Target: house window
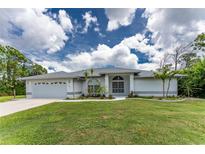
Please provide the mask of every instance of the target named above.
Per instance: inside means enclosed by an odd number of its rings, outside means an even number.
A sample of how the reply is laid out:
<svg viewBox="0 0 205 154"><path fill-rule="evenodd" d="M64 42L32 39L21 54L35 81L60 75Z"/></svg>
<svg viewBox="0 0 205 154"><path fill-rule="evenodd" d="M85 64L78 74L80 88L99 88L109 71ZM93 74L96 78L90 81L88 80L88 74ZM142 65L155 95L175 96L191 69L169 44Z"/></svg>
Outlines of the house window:
<svg viewBox="0 0 205 154"><path fill-rule="evenodd" d="M120 76L115 76L112 81L112 93L124 93L124 79Z"/></svg>
<svg viewBox="0 0 205 154"><path fill-rule="evenodd" d="M90 79L88 82L88 94L94 96L96 96L98 92L97 92L100 86L100 82L96 79Z"/></svg>

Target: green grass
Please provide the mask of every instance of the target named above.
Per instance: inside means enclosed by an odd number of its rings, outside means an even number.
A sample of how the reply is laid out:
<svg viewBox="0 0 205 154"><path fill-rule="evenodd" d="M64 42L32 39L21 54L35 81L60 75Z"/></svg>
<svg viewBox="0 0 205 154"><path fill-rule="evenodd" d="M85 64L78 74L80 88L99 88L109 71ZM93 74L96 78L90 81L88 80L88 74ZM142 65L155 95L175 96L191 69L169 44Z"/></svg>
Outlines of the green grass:
<svg viewBox="0 0 205 154"><path fill-rule="evenodd" d="M54 103L0 118L0 144L205 144L205 100L188 100L180 102L162 102L151 100L128 99L120 102L92 102Z"/></svg>
<svg viewBox="0 0 205 154"><path fill-rule="evenodd" d="M0 103L8 101L13 100L13 96L0 96ZM18 95L17 94L16 99L25 98L25 95Z"/></svg>

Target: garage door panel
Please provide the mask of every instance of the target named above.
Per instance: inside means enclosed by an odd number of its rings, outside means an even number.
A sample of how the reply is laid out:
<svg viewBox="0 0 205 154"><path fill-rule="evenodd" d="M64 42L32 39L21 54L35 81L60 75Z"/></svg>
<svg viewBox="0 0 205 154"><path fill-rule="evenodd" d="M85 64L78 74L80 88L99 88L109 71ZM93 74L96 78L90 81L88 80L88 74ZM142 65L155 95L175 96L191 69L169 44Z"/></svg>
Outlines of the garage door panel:
<svg viewBox="0 0 205 154"><path fill-rule="evenodd" d="M41 82L37 82L32 85L32 97L35 98L66 98L66 84L63 82L52 82L48 83L47 81L47 83Z"/></svg>

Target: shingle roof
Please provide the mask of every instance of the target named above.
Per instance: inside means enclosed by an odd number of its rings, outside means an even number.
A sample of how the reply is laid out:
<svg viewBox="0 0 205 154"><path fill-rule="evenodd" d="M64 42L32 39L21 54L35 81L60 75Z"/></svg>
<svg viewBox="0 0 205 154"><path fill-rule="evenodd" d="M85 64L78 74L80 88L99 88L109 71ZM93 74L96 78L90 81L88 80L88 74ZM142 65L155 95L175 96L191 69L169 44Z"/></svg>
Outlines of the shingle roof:
<svg viewBox="0 0 205 154"><path fill-rule="evenodd" d="M87 70L80 70L82 71L70 72L66 72L60 71L62 72L48 73L48 74L32 76L20 78L20 80L26 80L43 79L49 79L66 78L71 78L80 77L84 77L84 72ZM141 71L141 70L132 69L122 68L94 68L93 75L91 76L101 76L99 75L110 73L108 74L119 73L137 73Z"/></svg>
<svg viewBox="0 0 205 154"><path fill-rule="evenodd" d="M154 77L154 72L152 71L148 71L135 69L119 68L94 68L93 71L93 75L91 76L99 76L103 74L107 74L124 73L138 73L137 78L150 77ZM44 79L54 79L73 78L84 77L84 72L87 70L80 70L82 71L70 72L66 72L60 71L62 72L48 73L48 74L32 76L20 78L20 80L27 80Z"/></svg>
<svg viewBox="0 0 205 154"><path fill-rule="evenodd" d="M154 71L149 71L141 70L141 72L136 76L134 77L137 78L154 78ZM186 77L186 75L180 74L175 74L174 76L175 78Z"/></svg>
<svg viewBox="0 0 205 154"><path fill-rule="evenodd" d="M138 78L149 77L154 77L154 72L153 71L149 71L141 70L141 72L137 75L139 76L135 76Z"/></svg>

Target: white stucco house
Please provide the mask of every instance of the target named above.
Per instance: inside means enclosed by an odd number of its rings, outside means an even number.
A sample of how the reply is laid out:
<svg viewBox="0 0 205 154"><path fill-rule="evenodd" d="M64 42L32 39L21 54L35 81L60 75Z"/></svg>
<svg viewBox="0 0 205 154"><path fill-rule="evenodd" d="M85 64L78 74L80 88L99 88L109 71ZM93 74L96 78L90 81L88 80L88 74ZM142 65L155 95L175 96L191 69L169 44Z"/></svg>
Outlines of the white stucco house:
<svg viewBox="0 0 205 154"><path fill-rule="evenodd" d="M85 70L74 72L66 73L68 72L61 72L49 73L44 75L40 75L21 78L21 80L26 80L26 92L27 98L70 98L77 97L83 94L86 95L88 94L88 89L91 88L96 89L99 85L105 87L106 91L106 95L119 96L127 96L131 92L140 96L163 96L162 85L162 80L154 78L154 74L153 71L149 71L133 69L121 68L95 68L92 75L85 79L84 74ZM178 75L177 75L171 80L169 92L168 96L177 96L178 92L178 85L177 81ZM167 87L168 81L165 82L165 88Z"/></svg>

